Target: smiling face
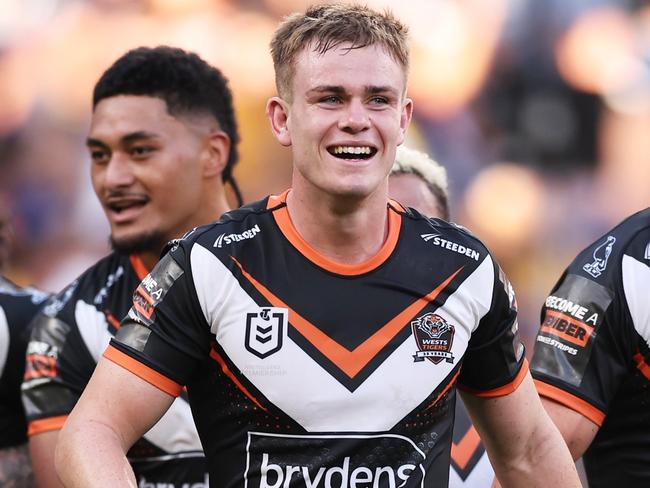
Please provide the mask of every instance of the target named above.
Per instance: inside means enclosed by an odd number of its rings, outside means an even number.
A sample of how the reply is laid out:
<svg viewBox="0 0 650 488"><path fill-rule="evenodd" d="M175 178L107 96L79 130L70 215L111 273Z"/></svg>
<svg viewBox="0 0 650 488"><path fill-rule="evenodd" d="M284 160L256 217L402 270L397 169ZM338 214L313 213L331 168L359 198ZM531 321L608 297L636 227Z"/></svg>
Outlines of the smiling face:
<svg viewBox="0 0 650 488"><path fill-rule="evenodd" d="M157 251L169 240L177 237L201 222L202 193L203 189L201 161L205 158L207 132L203 132L188 120L170 115L163 99L146 96L121 95L104 99L98 103L94 111L87 143L91 156L91 174L93 186L108 219L111 229L111 239L115 248L126 252Z"/></svg>
<svg viewBox="0 0 650 488"><path fill-rule="evenodd" d="M403 67L380 46L376 45L354 49L344 44L321 54L310 48L305 49L297 56L292 87L291 103L276 97L269 102L268 109L276 137L283 145L292 146L294 168L293 183L294 190L311 188L333 196L342 197L364 198L380 189L386 190L386 177L393 163L397 145L402 143L411 117L412 102L404 96L406 79Z"/></svg>

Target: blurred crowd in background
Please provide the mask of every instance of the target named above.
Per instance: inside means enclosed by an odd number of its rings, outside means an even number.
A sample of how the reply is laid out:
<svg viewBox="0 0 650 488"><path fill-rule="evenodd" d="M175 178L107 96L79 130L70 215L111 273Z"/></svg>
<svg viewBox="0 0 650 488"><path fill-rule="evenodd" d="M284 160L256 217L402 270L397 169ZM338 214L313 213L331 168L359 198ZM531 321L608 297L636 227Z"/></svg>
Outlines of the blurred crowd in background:
<svg viewBox="0 0 650 488"><path fill-rule="evenodd" d="M453 220L469 228L489 246L512 281L518 296L523 336L530 347L536 331L543 299L575 253L625 216L650 205L650 2L627 0L370 0L362 2L377 8L388 7L411 28L412 52L409 95L415 100L415 113L407 145L426 151L448 168ZM274 141L265 114L266 100L275 93L268 43L280 18L312 2L289 0L0 0L0 207L12 220L11 259L6 274L20 285L32 284L55 292L108 251L108 227L91 188L85 139L90 116L92 87L104 69L129 48L169 44L196 52L230 77L242 136L241 158L235 172L247 202L284 190L290 183L290 152Z"/></svg>

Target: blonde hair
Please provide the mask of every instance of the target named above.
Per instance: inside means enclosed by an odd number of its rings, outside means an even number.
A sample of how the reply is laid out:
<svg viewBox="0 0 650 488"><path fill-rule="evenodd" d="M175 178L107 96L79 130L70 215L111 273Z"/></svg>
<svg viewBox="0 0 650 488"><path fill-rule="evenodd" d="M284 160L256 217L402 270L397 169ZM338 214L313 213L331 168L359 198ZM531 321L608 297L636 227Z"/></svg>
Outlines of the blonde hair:
<svg viewBox="0 0 650 488"><path fill-rule="evenodd" d="M307 47L311 47L317 52L322 54L344 43L350 44L349 49L356 49L377 44L381 45L403 67L406 75L409 65L408 28L394 17L389 11L378 13L365 6L333 3L310 6L305 13L295 13L284 18L274 35L270 45L274 65L276 86L280 96L289 101L291 97L291 86L295 72L295 64L298 54Z"/></svg>
<svg viewBox="0 0 650 488"><path fill-rule="evenodd" d="M396 159L391 170L390 175L413 174L417 176L425 182L437 200L444 219L449 219L448 190L448 179L446 169L436 161L429 157L426 153L403 146L398 146L396 155Z"/></svg>

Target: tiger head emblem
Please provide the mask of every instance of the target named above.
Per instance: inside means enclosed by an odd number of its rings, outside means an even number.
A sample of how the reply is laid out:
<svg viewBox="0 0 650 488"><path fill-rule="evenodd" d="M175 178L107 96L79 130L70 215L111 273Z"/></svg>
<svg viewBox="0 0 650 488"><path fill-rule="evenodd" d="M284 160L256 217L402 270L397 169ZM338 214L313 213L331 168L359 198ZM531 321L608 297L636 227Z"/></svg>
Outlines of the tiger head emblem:
<svg viewBox="0 0 650 488"><path fill-rule="evenodd" d="M431 339L437 339L447 332L451 330L451 326L440 316L432 313L428 313L418 319L417 328L427 334Z"/></svg>

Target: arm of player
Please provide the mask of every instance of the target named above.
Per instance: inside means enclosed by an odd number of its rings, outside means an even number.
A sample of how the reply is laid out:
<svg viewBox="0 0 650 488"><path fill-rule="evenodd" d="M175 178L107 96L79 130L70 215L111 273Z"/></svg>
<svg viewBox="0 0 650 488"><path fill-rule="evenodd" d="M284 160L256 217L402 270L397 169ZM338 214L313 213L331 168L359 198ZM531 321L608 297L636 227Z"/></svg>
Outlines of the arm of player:
<svg viewBox="0 0 650 488"><path fill-rule="evenodd" d="M59 433L58 429L33 435L29 439L29 454L31 458L36 484L39 488L59 488L63 487L56 473L54 462L54 453Z"/></svg>
<svg viewBox="0 0 650 488"><path fill-rule="evenodd" d="M586 417L572 409L550 399L542 397L542 403L546 411L559 430L565 441L569 449L574 460L579 459L591 444L599 428L597 424L594 423Z"/></svg>
<svg viewBox="0 0 650 488"><path fill-rule="evenodd" d="M132 373L107 359L101 358L91 379L60 433L55 455L56 470L65 486L70 487L136 486L134 474L126 458L126 453L133 443L155 424L170 406L174 398Z"/></svg>
<svg viewBox="0 0 650 488"><path fill-rule="evenodd" d="M485 445L497 477L504 487L525 486L530 488L537 487L581 487L577 472L567 447L558 431L543 408L530 374L526 373L525 378L515 391L507 395L489 398L482 398L463 393L463 399Z"/></svg>

